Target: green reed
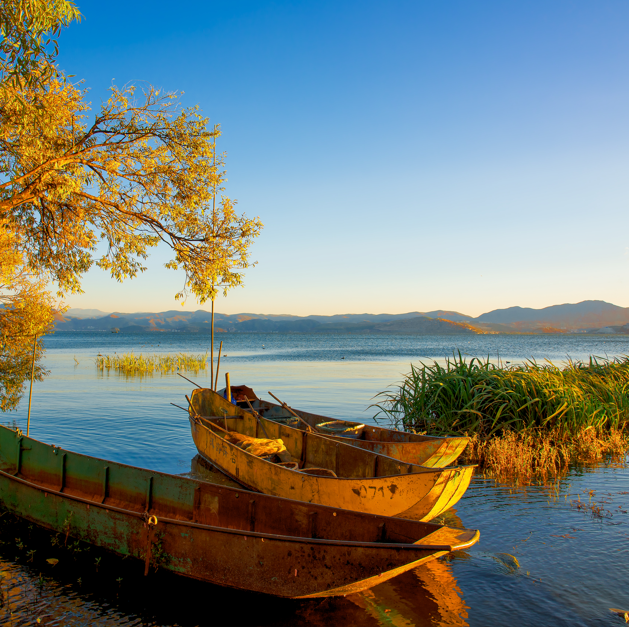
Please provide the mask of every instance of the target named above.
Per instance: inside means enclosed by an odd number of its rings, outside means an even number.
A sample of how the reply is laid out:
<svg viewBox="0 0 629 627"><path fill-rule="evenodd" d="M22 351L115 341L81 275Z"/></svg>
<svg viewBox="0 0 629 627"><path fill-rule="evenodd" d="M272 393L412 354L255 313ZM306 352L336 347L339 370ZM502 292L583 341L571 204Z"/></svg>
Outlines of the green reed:
<svg viewBox="0 0 629 627"><path fill-rule="evenodd" d="M133 375L151 374L157 372L175 372L179 370L197 372L208 368L208 354L191 355L183 353L160 355L156 354L150 355L127 353L120 355L99 355L96 360L97 369L104 371L114 370L124 374Z"/></svg>
<svg viewBox="0 0 629 627"><path fill-rule="evenodd" d="M510 431L552 431L574 436L591 427L598 433L625 430L629 417L629 357L625 356L611 360L592 357L588 362L571 361L560 367L548 362L540 364L531 360L521 365L507 366L476 358L466 359L459 353L442 365L436 363L411 366L411 371L397 389L380 393L376 407L398 427L444 435L466 434L487 438Z"/></svg>

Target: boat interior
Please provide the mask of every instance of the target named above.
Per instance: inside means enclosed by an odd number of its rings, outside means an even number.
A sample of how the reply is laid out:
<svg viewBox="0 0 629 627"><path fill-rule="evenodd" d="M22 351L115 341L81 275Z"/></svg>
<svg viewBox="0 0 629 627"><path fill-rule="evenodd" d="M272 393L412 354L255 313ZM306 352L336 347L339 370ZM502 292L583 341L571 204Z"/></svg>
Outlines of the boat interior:
<svg viewBox="0 0 629 627"><path fill-rule="evenodd" d="M330 477L359 479L396 476L414 473L434 473L444 469L434 469L404 462L313 433L297 430L275 421L257 417L249 411L241 411L234 415L225 413L223 417L208 417L197 414L193 419L206 428L235 446L240 446L233 438L235 433L262 440L281 440L286 450L279 454L258 457L298 472ZM195 394L192 401L195 406Z"/></svg>
<svg viewBox="0 0 629 627"><path fill-rule="evenodd" d="M231 386L232 394L236 406L246 411L250 411L249 405L263 417L270 420L279 421L292 427L302 430L306 430L305 422L311 427L315 428L320 425L334 421L332 418L311 413L291 408L292 412L281 405L260 399L250 387L244 386ZM352 433L348 439L356 439L374 442L418 442L448 439L443 437L423 435L370 425L366 425L356 433ZM224 398L225 389L217 391L218 395ZM344 437L343 432L335 432L336 437ZM294 414L298 415L304 422L297 419ZM331 435L332 431L329 431L323 435ZM358 423L345 422L349 425Z"/></svg>

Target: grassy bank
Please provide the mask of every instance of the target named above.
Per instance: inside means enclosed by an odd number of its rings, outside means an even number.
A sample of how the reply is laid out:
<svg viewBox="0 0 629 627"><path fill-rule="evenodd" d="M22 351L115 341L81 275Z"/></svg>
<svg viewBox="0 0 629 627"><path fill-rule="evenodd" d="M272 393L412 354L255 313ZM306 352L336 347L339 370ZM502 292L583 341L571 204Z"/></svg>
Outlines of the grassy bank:
<svg viewBox="0 0 629 627"><path fill-rule="evenodd" d="M96 360L97 369L103 371L113 370L128 375L141 375L159 372L175 372L179 370L193 372L197 372L208 369L207 354L189 355L184 353L160 355L146 355L130 353L119 355L99 355Z"/></svg>
<svg viewBox="0 0 629 627"><path fill-rule="evenodd" d="M396 428L439 435L470 435L473 439L468 451L470 460L499 475L512 475L519 479L554 475L576 461L597 461L610 454L621 454L626 450L629 418L629 357L607 360L591 358L589 362L570 362L561 367L548 363L529 362L516 366L499 365L477 358L465 359L460 354L444 363L415 366L396 390L380 393L377 406Z"/></svg>

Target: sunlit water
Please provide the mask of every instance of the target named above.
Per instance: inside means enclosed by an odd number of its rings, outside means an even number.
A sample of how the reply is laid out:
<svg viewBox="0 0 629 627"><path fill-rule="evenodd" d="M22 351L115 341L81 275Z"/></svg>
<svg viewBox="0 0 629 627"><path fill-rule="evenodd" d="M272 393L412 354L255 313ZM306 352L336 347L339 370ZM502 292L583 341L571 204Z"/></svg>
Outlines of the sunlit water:
<svg viewBox="0 0 629 627"><path fill-rule="evenodd" d="M604 466L574 470L553 488L535 486L515 489L477 476L459 505L446 515L446 522L481 529L481 541L472 550L426 565L362 594L322 601L283 601L224 589L160 573L145 580L138 565L106 555L97 573L94 554L79 555L53 566L45 561L56 554L47 537L15 542L16 526L4 527L0 552L0 625L308 625L605 625L624 624L609 608L629 609L629 471L624 466ZM261 397L270 391L293 406L329 415L368 422L374 421L373 395L400 380L414 362L451 357L453 351L515 363L527 359L562 361L629 354L628 336L468 336L450 337L251 334L225 334L219 382L228 370L233 385L248 383ZM58 334L47 339L49 378L34 385L30 435L75 451L170 473L188 473L195 453L186 414L169 403L184 405L192 386L175 374L133 378L98 373L94 361L97 354L186 352L203 354L209 347L209 336L192 334ZM27 397L18 411L1 417L6 424L14 420L25 431ZM205 386L209 381L209 371L187 376Z"/></svg>

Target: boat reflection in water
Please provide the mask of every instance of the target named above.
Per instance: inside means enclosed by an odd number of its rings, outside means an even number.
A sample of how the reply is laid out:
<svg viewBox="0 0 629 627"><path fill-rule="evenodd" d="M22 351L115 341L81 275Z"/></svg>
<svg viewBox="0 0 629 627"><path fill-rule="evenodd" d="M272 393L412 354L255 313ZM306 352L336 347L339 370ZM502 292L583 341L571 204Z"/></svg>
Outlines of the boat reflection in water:
<svg viewBox="0 0 629 627"><path fill-rule="evenodd" d="M468 625L468 607L463 598L462 592L452 571L452 566L448 559L439 559L418 567L396 578L362 593L349 596L346 598L359 607L379 625L391 625L397 627L429 627L443 626L464 627ZM460 528L464 526L455 509L451 509L437 521ZM464 551L458 551L455 559L469 559L469 554Z"/></svg>
<svg viewBox="0 0 629 627"><path fill-rule="evenodd" d="M0 557L0 624L18 627L24 625L93 625L117 627L130 624L128 616L111 608L111 604L101 603L77 592L68 582L62 583L48 576L44 578L25 567Z"/></svg>
<svg viewBox="0 0 629 627"><path fill-rule="evenodd" d="M127 562L115 557L112 568L101 568L99 573L94 573L92 556L62 570L63 564L48 569L44 576L32 569L30 562L20 564L3 557L0 550L0 625L95 625L111 627L151 624L181 624L185 625L216 624L235 627L245 624L280 627L319 627L361 625L405 627L467 626L467 607L462 598L449 564L438 559L363 593L324 600L290 601L235 591L172 576L157 576L147 583L146 578L132 574ZM216 623L207 623L207 600L215 601L214 616ZM83 578L83 584L77 583L79 573ZM123 579L122 585L116 583L117 578Z"/></svg>
<svg viewBox="0 0 629 627"><path fill-rule="evenodd" d="M461 591L453 574L451 564L442 560L433 561L372 589L359 594L348 596L347 599L354 603L375 620L376 624L404 627L452 626L461 627L467 626L468 608L463 599Z"/></svg>

